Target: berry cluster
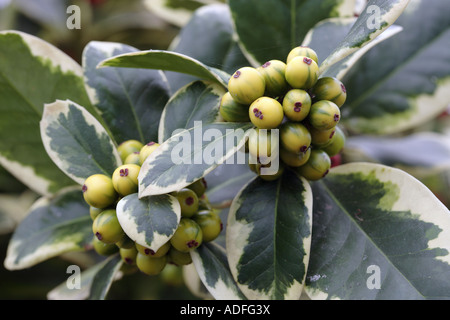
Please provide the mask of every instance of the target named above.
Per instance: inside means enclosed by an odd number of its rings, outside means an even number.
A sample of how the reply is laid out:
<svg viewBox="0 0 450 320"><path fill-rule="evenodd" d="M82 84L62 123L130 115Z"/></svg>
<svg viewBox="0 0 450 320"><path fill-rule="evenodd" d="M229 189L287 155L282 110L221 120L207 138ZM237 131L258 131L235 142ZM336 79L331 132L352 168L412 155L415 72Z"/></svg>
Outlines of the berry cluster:
<svg viewBox="0 0 450 320"><path fill-rule="evenodd" d="M250 168L266 180L273 180L280 176L286 166L290 167L308 180L317 180L325 176L331 167L331 158L339 153L345 144L345 133L337 126L341 117L340 109L346 99L346 90L341 81L333 77L319 77L318 57L315 51L309 47L299 46L290 51L285 62L278 60L271 60L256 68L250 67L243 67L237 70L230 78L228 84L228 91L223 95L220 105L220 114L225 121L234 122L251 122L257 129L250 134L247 143L247 148L251 156L256 158L255 164L250 163ZM260 160L264 157L272 157L277 156L281 159L279 169L276 173L269 175L261 175L261 167L270 165ZM279 139L270 138L271 129L278 129ZM263 136L261 130L266 129Z"/></svg>
<svg viewBox="0 0 450 320"><path fill-rule="evenodd" d="M137 243L128 237L121 226L116 213L116 207L119 200L123 197L138 192L138 177L141 166L149 155L158 148L159 144L154 142L144 145L140 142L135 140L128 140L117 146L123 164L116 168L112 175L96 174L89 176L85 181L82 187L84 200L90 207L90 215L93 221L92 227L93 235L93 247L98 254L107 256L119 252L126 267L134 267L146 274L151 275L159 274L168 263L178 266L190 264L191 260L190 251L198 247L204 242L208 242L217 238L223 228L219 215L211 207L205 193L207 187L205 179L198 180L185 188L170 194L178 200L181 210L181 217L180 222L173 236L162 246L156 251Z"/></svg>

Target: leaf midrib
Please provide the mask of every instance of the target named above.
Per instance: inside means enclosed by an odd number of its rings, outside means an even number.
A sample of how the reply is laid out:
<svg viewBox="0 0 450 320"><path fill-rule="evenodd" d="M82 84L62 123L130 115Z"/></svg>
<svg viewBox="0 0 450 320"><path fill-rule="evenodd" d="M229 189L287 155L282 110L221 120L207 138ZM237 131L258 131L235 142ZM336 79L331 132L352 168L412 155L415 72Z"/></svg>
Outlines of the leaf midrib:
<svg viewBox="0 0 450 320"><path fill-rule="evenodd" d="M363 228L361 228L357 222L348 211L344 207L343 205L335 196L323 181L318 181L318 182L328 194L341 210L357 228L358 230L366 236L365 238L370 242L385 259L389 264L391 266L404 278L406 282L410 284L410 287L414 289L420 296L424 297L422 293L418 290L404 274L402 271L397 268L397 267L372 239L368 235Z"/></svg>

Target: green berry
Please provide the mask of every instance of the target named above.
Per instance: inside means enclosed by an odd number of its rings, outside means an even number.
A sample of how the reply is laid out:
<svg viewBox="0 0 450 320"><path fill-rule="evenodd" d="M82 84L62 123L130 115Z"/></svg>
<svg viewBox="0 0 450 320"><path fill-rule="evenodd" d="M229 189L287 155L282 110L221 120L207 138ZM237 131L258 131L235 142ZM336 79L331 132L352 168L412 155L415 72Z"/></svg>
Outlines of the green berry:
<svg viewBox="0 0 450 320"><path fill-rule="evenodd" d="M339 108L345 103L347 95L345 87L341 81L336 78L332 77L324 77L319 79L316 83L310 90L312 96L314 101L327 100L334 102Z"/></svg>
<svg viewBox="0 0 450 320"><path fill-rule="evenodd" d="M286 60L286 63L288 63L295 57L300 56L304 56L310 58L316 62L316 64L319 64L317 53L311 48L306 46L300 46L293 48L289 53Z"/></svg>
<svg viewBox="0 0 450 320"><path fill-rule="evenodd" d="M136 259L138 252L138 251L134 245L133 247L126 249L128 248L120 248L119 252L122 259L125 263L131 265L135 265L136 263Z"/></svg>
<svg viewBox="0 0 450 320"><path fill-rule="evenodd" d="M319 180L327 175L331 166L331 160L327 153L320 149L313 149L309 158L307 162L303 165L297 168L296 169L299 174L308 180L313 181Z"/></svg>
<svg viewBox="0 0 450 320"><path fill-rule="evenodd" d="M258 128L263 129L273 129L278 127L282 122L284 118L284 114L282 105L275 99L268 97L260 97L253 102L250 106L248 110L251 122Z"/></svg>
<svg viewBox="0 0 450 320"><path fill-rule="evenodd" d="M120 166L116 168L112 176L112 180L114 188L120 196L125 196L134 193L138 192L138 177L140 169L140 166L135 164L126 164Z"/></svg>
<svg viewBox="0 0 450 320"><path fill-rule="evenodd" d="M265 96L276 97L283 95L287 91L289 87L288 83L286 82L285 75L286 65L283 61L277 60L270 60L265 63L259 67L257 69L264 78L265 82Z"/></svg>
<svg viewBox="0 0 450 320"><path fill-rule="evenodd" d="M240 104L249 105L255 100L260 97L264 95L265 87L265 82L264 78L255 68L249 67L242 67L235 72L230 78L228 82L228 90L234 100Z"/></svg>
<svg viewBox="0 0 450 320"><path fill-rule="evenodd" d="M305 90L309 89L314 86L317 81L319 74L319 68L316 62L312 59L305 56L299 56L295 57L287 63L286 72L286 79L290 86L295 89L301 89Z"/></svg>
<svg viewBox="0 0 450 320"><path fill-rule="evenodd" d="M117 147L121 160L124 161L128 156L134 152L138 152L143 146L143 144L139 141L131 139L123 142Z"/></svg>
<svg viewBox="0 0 450 320"><path fill-rule="evenodd" d="M326 100L322 100L313 104L309 113L308 118L310 125L319 130L326 130L330 129L334 127L339 123L341 115L339 107L334 103L330 101Z"/></svg>
<svg viewBox="0 0 450 320"><path fill-rule="evenodd" d="M304 120L307 116L310 110L311 104L311 98L309 94L305 90L299 89L290 89L286 94L283 99L282 103L283 109L285 115L289 120L298 122Z"/></svg>
<svg viewBox="0 0 450 320"><path fill-rule="evenodd" d="M180 205L181 209L181 216L184 217L190 217L195 214L198 210L199 206L199 200L197 194L192 190L188 188L184 188L179 191L173 194L177 199Z"/></svg>
<svg viewBox="0 0 450 320"><path fill-rule="evenodd" d="M170 242L168 241L157 250L156 252L149 248L141 245L137 243L135 245L136 248L141 254L156 258L162 257L162 256L166 255L169 250L171 246Z"/></svg>
<svg viewBox="0 0 450 320"><path fill-rule="evenodd" d="M228 122L246 122L250 121L248 113L248 105L246 105L236 102L231 95L230 92L226 92L221 99L219 108L219 112L223 119Z"/></svg>
<svg viewBox="0 0 450 320"><path fill-rule="evenodd" d="M118 252L120 250L119 249L115 244L111 243L105 243L97 239L99 238L95 237L93 239L93 246L95 251L100 255L105 256L109 256Z"/></svg>
<svg viewBox="0 0 450 320"><path fill-rule="evenodd" d="M125 234L117 218L116 211L113 209L108 209L99 214L95 219L92 226L92 230L95 236L102 242L107 243L114 244L118 242L123 238Z"/></svg>
<svg viewBox="0 0 450 320"><path fill-rule="evenodd" d="M200 227L202 231L203 242L208 242L212 241L218 237L222 229L222 222L219 215L215 211L211 210L202 210L195 214L192 218Z"/></svg>
<svg viewBox="0 0 450 320"><path fill-rule="evenodd" d="M309 131L303 124L295 122L285 122L280 128L280 143L282 148L293 153L305 153L309 148L311 144L311 135Z"/></svg>
<svg viewBox="0 0 450 320"><path fill-rule="evenodd" d="M345 134L341 128L337 126L336 131L330 143L323 148L322 149L331 157L336 155L341 152L345 144L346 138Z"/></svg>
<svg viewBox="0 0 450 320"><path fill-rule="evenodd" d="M248 142L249 154L260 161L260 162L265 163L273 156L277 155L279 147L279 139L274 137L273 138L271 130L264 129L260 129L256 128L255 130L251 130L248 137Z"/></svg>
<svg viewBox="0 0 450 320"><path fill-rule="evenodd" d="M196 222L189 218L181 218L179 225L177 229L174 234L170 240L172 246L177 250L183 252L188 252L196 248L201 245L203 238L202 231L200 227Z"/></svg>
<svg viewBox="0 0 450 320"><path fill-rule="evenodd" d="M309 131L310 131L312 143L315 147L322 148L326 146L331 143L332 139L334 139L335 134L336 130L336 126L326 130L319 130L311 126L310 125Z"/></svg>
<svg viewBox="0 0 450 320"><path fill-rule="evenodd" d="M101 174L95 174L88 177L85 181L82 187L83 196L85 201L91 206L100 209L105 208L115 203L118 197L118 195L115 190L111 178L105 175Z"/></svg>
<svg viewBox="0 0 450 320"><path fill-rule="evenodd" d="M203 178L200 179L189 185L187 187L195 192L198 198L202 197L204 194L207 188L207 184L205 179Z"/></svg>
<svg viewBox="0 0 450 320"><path fill-rule="evenodd" d="M190 254L189 252L182 252L177 250L172 246L167 254L169 263L179 266L187 265L193 262Z"/></svg>
<svg viewBox="0 0 450 320"><path fill-rule="evenodd" d="M141 165L140 162L140 154L139 150L128 155L124 161L124 164L132 164Z"/></svg>
<svg viewBox="0 0 450 320"><path fill-rule="evenodd" d="M149 142L140 149L139 153L140 165L142 166L144 162L150 154L154 152L159 146L159 144L155 142Z"/></svg>
<svg viewBox="0 0 450 320"><path fill-rule="evenodd" d="M90 216L93 222L93 219L94 221L96 217L103 211L104 211L104 209L98 208L97 208L90 206L89 210Z"/></svg>
<svg viewBox="0 0 450 320"><path fill-rule="evenodd" d="M261 164L256 165L255 169L257 170L257 173L260 178L266 181L272 181L276 180L281 177L281 176L284 172L285 168L283 164L281 163L278 164L278 169L275 173L271 174L268 174L264 173L263 169L267 169L272 165L271 163L267 165L259 165Z"/></svg>
<svg viewBox="0 0 450 320"><path fill-rule="evenodd" d="M140 253L141 252L138 252L136 258L136 265L140 271L148 275L156 275L162 272L167 263L167 256L163 256L158 258L154 258Z"/></svg>
<svg viewBox="0 0 450 320"><path fill-rule="evenodd" d="M119 248L130 249L130 248L135 246L135 242L125 234L124 235L121 240L119 240L116 244Z"/></svg>
<svg viewBox="0 0 450 320"><path fill-rule="evenodd" d="M285 165L292 167L299 167L305 164L308 160L310 156L311 152L311 148L308 148L307 152L301 153L295 153L288 151L281 147L280 152L280 158Z"/></svg>

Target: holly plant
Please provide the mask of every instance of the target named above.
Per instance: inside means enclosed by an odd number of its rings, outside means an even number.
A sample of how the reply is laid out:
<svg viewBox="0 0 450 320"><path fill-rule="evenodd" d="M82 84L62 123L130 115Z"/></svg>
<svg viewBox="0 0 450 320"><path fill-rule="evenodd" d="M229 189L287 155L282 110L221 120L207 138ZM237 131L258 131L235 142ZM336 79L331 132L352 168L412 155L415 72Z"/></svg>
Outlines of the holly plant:
<svg viewBox="0 0 450 320"><path fill-rule="evenodd" d="M47 260L73 251L97 255L96 263L82 271L83 287L75 293L63 283L48 294L49 298L105 299L118 274L141 272L155 278L171 265L184 270L186 282L198 281L213 299L450 299L450 210L429 186L412 174L413 168L439 175L448 165L449 148L445 133L423 128L443 114L449 103L450 54L447 47L450 40L449 0L370 0L358 9L356 0L282 0L233 0L197 8L168 50L142 50L117 42L91 41L84 47L81 65L49 43L34 36L15 30L0 32L0 163L6 170L40 196L12 234L4 264L9 271L29 268Z"/></svg>

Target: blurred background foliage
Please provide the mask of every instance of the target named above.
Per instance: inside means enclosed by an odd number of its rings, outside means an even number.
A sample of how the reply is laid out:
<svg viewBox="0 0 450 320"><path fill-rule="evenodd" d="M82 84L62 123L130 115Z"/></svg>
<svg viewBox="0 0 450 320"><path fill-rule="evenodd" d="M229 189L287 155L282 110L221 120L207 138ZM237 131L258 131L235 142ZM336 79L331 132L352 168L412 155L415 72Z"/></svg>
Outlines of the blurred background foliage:
<svg viewBox="0 0 450 320"><path fill-rule="evenodd" d="M58 47L80 64L84 47L92 40L117 42L130 45L141 50L156 49L168 49L181 29L189 20L194 11L204 5L225 2L220 0L77 0L73 1L63 0L0 0L0 30L19 30L36 36ZM3 263L11 235L17 225L24 217L30 207L39 196L30 190L7 171L0 166L0 262L0 299L47 299L52 289L65 282L70 275L64 272L69 265L75 264L83 268L92 265L99 256L95 253L90 252L80 253L73 253L54 258L26 270L10 271L4 268ZM127 275L125 280L117 280L108 295L108 299L195 299L208 297L207 293L194 280L191 285L182 281L183 273L182 268L168 268L159 276L151 277L137 272ZM80 7L81 29L67 29L67 20L74 12L67 9L71 4Z"/></svg>

